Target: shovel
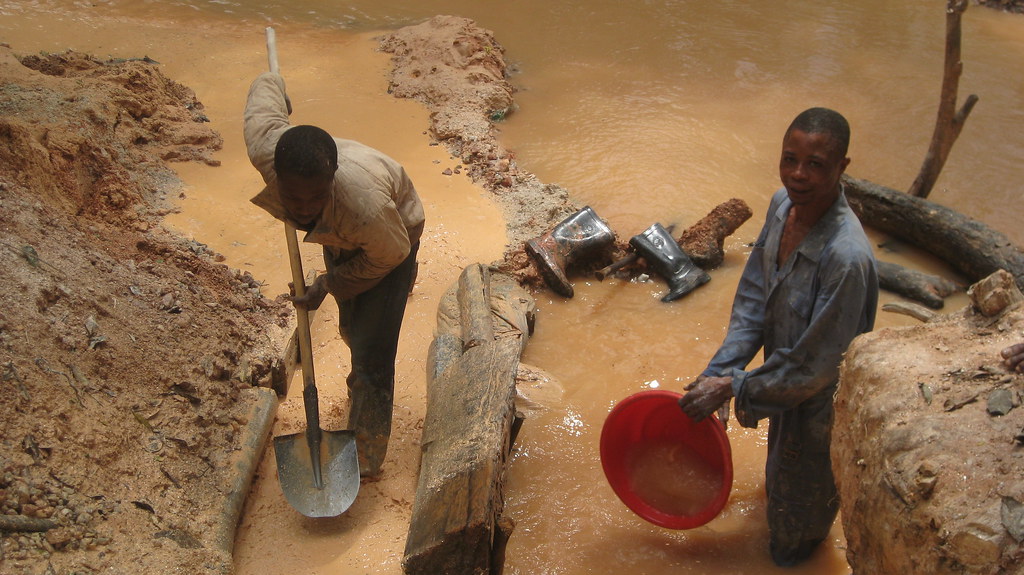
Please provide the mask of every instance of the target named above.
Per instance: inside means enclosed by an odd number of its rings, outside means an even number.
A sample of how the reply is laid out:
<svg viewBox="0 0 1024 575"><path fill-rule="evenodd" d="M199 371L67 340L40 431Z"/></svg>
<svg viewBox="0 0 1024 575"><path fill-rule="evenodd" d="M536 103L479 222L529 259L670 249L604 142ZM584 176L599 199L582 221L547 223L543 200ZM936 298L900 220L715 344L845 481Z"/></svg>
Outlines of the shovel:
<svg viewBox="0 0 1024 575"><path fill-rule="evenodd" d="M334 517L346 511L356 498L360 485L359 468L354 431L325 431L320 428L318 398L314 373L308 313L304 306L296 306L297 326L303 381L303 401L307 427L304 433L275 437L274 444L279 480L286 499L293 508L308 517ZM301 297L306 293L296 229L286 221L285 232L295 295ZM273 28L267 28L267 44L271 72L277 72L276 44Z"/></svg>

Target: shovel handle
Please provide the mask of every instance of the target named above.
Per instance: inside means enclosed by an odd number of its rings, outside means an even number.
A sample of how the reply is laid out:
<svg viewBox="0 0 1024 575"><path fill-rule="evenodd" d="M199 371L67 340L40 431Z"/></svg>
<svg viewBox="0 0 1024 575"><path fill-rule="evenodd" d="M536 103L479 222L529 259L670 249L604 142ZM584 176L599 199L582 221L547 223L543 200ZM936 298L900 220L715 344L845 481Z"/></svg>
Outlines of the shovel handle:
<svg viewBox="0 0 1024 575"><path fill-rule="evenodd" d="M269 71L273 73L279 73L279 69L276 45L276 35L275 30L271 27L266 27L266 40L268 57Z"/></svg>
<svg viewBox="0 0 1024 575"><path fill-rule="evenodd" d="M304 306L295 306L297 321L297 328L300 358L303 376L303 388L315 387L315 380L311 347L311 339L308 312ZM285 221L285 233L295 296L300 297L304 296L306 289L296 229L292 224ZM276 34L272 26L265 29L269 68L274 74L279 72L276 42ZM307 408L307 420L310 412ZM318 420L316 427L319 429ZM316 409L311 410L316 413Z"/></svg>
<svg viewBox="0 0 1024 575"><path fill-rule="evenodd" d="M304 306L295 305L297 320L297 330L301 365L303 374L304 388L315 384L311 344L311 339L308 312ZM293 288L296 297L302 297L306 293L300 252L295 227L285 221L285 231L292 277Z"/></svg>
<svg viewBox="0 0 1024 575"><path fill-rule="evenodd" d="M304 388L315 384L311 348L308 312L306 308L301 306L295 306L298 323L297 327L301 362L304 382ZM305 281L303 273L301 258L295 227L289 222L285 220L285 232L293 285L295 296L300 297L305 295ZM279 73L275 30L271 27L265 27L269 69L272 73Z"/></svg>

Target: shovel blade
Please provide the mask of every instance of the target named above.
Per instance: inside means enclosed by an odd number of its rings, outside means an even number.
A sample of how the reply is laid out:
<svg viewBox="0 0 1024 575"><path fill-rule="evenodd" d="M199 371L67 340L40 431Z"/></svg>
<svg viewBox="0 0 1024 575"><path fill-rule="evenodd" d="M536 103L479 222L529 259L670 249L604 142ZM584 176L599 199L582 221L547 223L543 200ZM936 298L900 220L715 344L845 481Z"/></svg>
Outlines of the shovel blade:
<svg viewBox="0 0 1024 575"><path fill-rule="evenodd" d="M335 517L346 511L354 501L360 486L359 468L354 430L322 431L320 447L320 470L323 484L321 488L317 488L310 448L305 433L274 437L274 445L280 484L286 499L292 507L307 517Z"/></svg>

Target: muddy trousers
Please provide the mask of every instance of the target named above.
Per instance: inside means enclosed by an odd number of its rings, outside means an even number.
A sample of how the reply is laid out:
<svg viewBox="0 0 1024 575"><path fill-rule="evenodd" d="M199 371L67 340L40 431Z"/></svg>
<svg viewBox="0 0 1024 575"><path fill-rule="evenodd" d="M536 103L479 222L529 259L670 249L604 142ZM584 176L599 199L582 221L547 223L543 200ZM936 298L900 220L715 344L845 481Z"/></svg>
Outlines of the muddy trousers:
<svg viewBox="0 0 1024 575"><path fill-rule="evenodd" d="M770 534L770 549L773 561L780 566L792 566L806 560L827 537L838 512L839 500L831 468L829 445L832 416L832 393L828 392L819 397L812 398L796 409L772 417L770 423L766 471L767 515Z"/></svg>
<svg viewBox="0 0 1024 575"><path fill-rule="evenodd" d="M350 349L352 369L347 378L350 402L348 428L355 431L361 476L378 476L387 451L391 428L393 409L395 366L399 337L407 301L415 276L418 245L416 242L405 260L372 288L350 299L338 301L340 334Z"/></svg>

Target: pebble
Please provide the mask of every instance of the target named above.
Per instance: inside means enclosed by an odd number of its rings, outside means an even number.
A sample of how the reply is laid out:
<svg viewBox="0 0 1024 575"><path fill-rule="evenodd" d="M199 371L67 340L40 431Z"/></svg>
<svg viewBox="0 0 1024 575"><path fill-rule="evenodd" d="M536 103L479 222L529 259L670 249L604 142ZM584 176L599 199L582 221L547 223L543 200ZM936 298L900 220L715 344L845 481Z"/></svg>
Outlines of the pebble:
<svg viewBox="0 0 1024 575"><path fill-rule="evenodd" d="M1001 416L1006 415L1009 411L1013 409L1013 397L1011 391L1005 388L995 390L989 395L987 405L987 411L990 415L997 416Z"/></svg>

